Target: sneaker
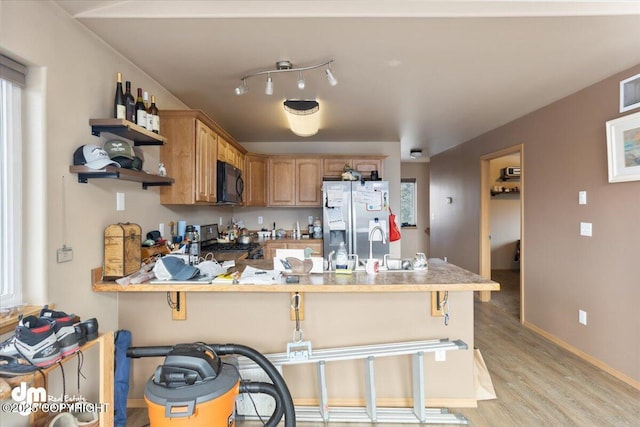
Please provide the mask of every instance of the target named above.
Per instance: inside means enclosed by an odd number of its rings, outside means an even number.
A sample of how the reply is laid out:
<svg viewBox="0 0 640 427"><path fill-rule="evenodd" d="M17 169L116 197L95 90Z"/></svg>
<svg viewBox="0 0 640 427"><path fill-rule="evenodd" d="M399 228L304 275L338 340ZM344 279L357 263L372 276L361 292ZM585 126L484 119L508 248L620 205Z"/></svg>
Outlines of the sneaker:
<svg viewBox="0 0 640 427"><path fill-rule="evenodd" d="M38 369L35 366L23 359L13 356L4 355L0 355L0 377L8 377L21 376L35 371Z"/></svg>
<svg viewBox="0 0 640 427"><path fill-rule="evenodd" d="M54 330L55 321L49 321L33 316L29 316L25 318L20 318L18 326L16 328L14 336L5 341L0 344L0 355L19 357L24 358L34 365L40 367L47 367L61 360L62 356L60 349Z"/></svg>
<svg viewBox="0 0 640 427"><path fill-rule="evenodd" d="M52 322L54 330L60 349L62 356L65 357L79 350L78 337L77 337L73 322L74 314L68 315L66 312L50 310L46 305L40 312L40 319Z"/></svg>

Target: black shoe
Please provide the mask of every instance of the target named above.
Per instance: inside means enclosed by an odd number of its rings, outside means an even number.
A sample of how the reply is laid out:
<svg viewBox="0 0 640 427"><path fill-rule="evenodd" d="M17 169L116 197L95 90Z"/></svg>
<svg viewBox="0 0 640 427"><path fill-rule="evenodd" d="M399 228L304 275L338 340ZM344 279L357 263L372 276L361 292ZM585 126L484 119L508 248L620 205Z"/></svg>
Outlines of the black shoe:
<svg viewBox="0 0 640 427"><path fill-rule="evenodd" d="M91 318L80 323L85 326L86 332L86 337L87 341L91 341L97 339L99 334L98 329L98 322L96 318Z"/></svg>
<svg viewBox="0 0 640 427"><path fill-rule="evenodd" d="M85 324L81 323L77 323L75 324L74 325L75 332L78 342L79 346L82 346L86 344L87 340L87 329Z"/></svg>

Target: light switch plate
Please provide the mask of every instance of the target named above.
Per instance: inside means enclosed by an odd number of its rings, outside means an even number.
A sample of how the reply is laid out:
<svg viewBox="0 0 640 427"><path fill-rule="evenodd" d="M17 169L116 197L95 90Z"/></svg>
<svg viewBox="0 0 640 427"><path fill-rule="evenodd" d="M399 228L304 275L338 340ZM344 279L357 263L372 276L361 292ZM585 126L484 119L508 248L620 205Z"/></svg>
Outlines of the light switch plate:
<svg viewBox="0 0 640 427"><path fill-rule="evenodd" d="M586 205L587 203L587 191L579 191L579 196L578 200L580 205Z"/></svg>
<svg viewBox="0 0 640 427"><path fill-rule="evenodd" d="M591 237L592 235L592 223L585 222L581 222L580 225L580 235L583 236Z"/></svg>
<svg viewBox="0 0 640 427"><path fill-rule="evenodd" d="M437 361L441 362L446 361L446 351L442 350L439 350L435 351L435 361Z"/></svg>
<svg viewBox="0 0 640 427"><path fill-rule="evenodd" d="M585 325L587 325L587 312L583 310L579 310L579 323Z"/></svg>
<svg viewBox="0 0 640 427"><path fill-rule="evenodd" d="M116 209L118 211L124 211L125 209L125 193L117 192Z"/></svg>

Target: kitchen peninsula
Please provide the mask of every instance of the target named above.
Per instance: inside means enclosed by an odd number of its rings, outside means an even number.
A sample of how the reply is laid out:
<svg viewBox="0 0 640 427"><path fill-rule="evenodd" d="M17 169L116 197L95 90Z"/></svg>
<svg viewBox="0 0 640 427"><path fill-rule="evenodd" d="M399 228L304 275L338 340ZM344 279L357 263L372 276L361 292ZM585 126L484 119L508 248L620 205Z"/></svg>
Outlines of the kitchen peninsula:
<svg viewBox="0 0 640 427"><path fill-rule="evenodd" d="M146 310L168 310L165 298L154 297L154 293L171 293L181 296L181 303L186 304L188 293L198 293L197 298L188 299L189 317L183 322L171 322L170 330L182 331L183 341L232 342L246 344L266 354L282 352L291 338L295 323L291 316L291 294L297 292L303 296L301 325L306 339L311 340L314 349L447 338L464 342L468 349L447 352L446 361L436 361L431 353L425 355L425 406L476 407L474 383L474 324L473 305L474 291L499 290L499 284L439 259L430 259L428 271L386 271L371 275L361 271L346 275L331 272L301 276L298 284L287 284L283 278L272 284L140 284L123 287L113 282L101 281L99 267L93 271L93 291L118 293L123 319L136 328L132 332L135 346L169 344L162 341L163 331L155 331L153 324L140 314L139 308L144 305ZM379 406L411 407L410 362L406 356L380 362L385 367L388 363L393 366L376 372L376 380L380 386L377 397ZM328 371L328 392L330 405L363 406L365 392L354 379L362 375L362 366L354 361L344 361ZM315 370L310 366L287 366L284 375L297 405L317 405L318 399L315 383ZM153 372L155 361L136 360L131 394L133 406L142 406L141 396L148 373ZM440 315L432 316L432 296L437 290L447 300L448 322ZM258 268L272 268L271 260L242 260L237 262L238 271L248 265ZM211 336L191 336L189 324L211 324Z"/></svg>

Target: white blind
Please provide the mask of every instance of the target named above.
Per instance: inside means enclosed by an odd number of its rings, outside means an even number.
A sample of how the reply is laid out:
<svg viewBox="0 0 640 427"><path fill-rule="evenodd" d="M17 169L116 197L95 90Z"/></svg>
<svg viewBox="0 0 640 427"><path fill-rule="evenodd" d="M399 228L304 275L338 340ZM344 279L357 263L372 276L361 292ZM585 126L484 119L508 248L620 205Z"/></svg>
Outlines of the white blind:
<svg viewBox="0 0 640 427"><path fill-rule="evenodd" d="M0 78L1 78L21 87L25 86L26 67L22 64L15 61L10 58L0 54Z"/></svg>

